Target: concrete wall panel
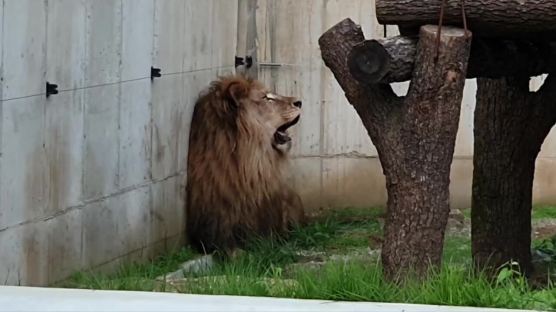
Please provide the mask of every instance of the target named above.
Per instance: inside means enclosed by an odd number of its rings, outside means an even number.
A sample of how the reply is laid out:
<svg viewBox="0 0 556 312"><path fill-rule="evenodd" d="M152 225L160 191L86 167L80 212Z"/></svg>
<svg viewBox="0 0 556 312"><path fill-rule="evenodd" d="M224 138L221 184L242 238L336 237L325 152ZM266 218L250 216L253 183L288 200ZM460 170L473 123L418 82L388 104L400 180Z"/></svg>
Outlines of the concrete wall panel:
<svg viewBox="0 0 556 312"><path fill-rule="evenodd" d="M323 159L323 192L323 200L326 204L326 207L356 207L383 206L386 201L385 183L380 164L378 158L372 157L356 157L350 158L341 156Z"/></svg>
<svg viewBox="0 0 556 312"><path fill-rule="evenodd" d="M20 285L22 280L21 275L24 252L21 243L21 227L16 228L11 228L0 231L0 246L2 246L2 252L0 252L0 277L4 285Z"/></svg>
<svg viewBox="0 0 556 312"><path fill-rule="evenodd" d="M46 183L47 165L44 148L44 97L40 96L33 97L3 102L2 131L3 154L0 160L2 171L0 186L1 191L0 202L0 229L42 217L46 209L48 192Z"/></svg>
<svg viewBox="0 0 556 312"><path fill-rule="evenodd" d="M90 199L107 195L117 189L118 175L118 163L119 141L118 131L119 113L119 102L120 86L116 84L102 86L86 89L84 97L84 129L85 133L83 163L84 167L83 186L83 199Z"/></svg>
<svg viewBox="0 0 556 312"><path fill-rule="evenodd" d="M185 229L185 208L184 201L182 200L185 189L183 182L184 176L176 176L151 185L152 200L153 204L149 212L150 216L149 221L150 223L148 227L150 229L148 237L149 242L153 242L164 241L177 235L182 233Z"/></svg>
<svg viewBox="0 0 556 312"><path fill-rule="evenodd" d="M181 0L155 0L154 13L154 66L161 68L164 74L175 73L181 73L184 69L183 67L186 32L185 31L185 6L186 2ZM198 4L204 6L205 0Z"/></svg>
<svg viewBox="0 0 556 312"><path fill-rule="evenodd" d="M213 20L218 20L226 17L213 15L213 9L215 5L215 0L207 0L200 2L193 0L185 1L184 13L185 19L183 26L184 31L182 35L183 49L183 71L201 70L210 68L212 64L213 45L212 38L214 34L213 29ZM213 48L220 49L220 45ZM235 26L227 25L230 28Z"/></svg>
<svg viewBox="0 0 556 312"><path fill-rule="evenodd" d="M207 64L199 64L196 66L207 66L205 67L197 67L197 69L201 68L214 67L214 64L219 64L219 67L230 67L234 66L235 56L237 41L238 9L238 0L213 0L213 5L211 15L211 36L209 37L211 40L210 45L211 61Z"/></svg>
<svg viewBox="0 0 556 312"><path fill-rule="evenodd" d="M87 52L86 36L87 6L85 0L48 0L47 14L48 18L47 35L49 42L46 46L46 62L47 66L46 75L46 80L52 83L58 84L60 90L65 90L84 87L85 71Z"/></svg>
<svg viewBox="0 0 556 312"><path fill-rule="evenodd" d="M92 267L99 266L121 256L140 249L145 246L147 238L145 229L148 228L149 219L150 191L148 187L144 187L132 191L117 195L105 201L91 204L83 208L82 216L83 236L83 262L86 267Z"/></svg>
<svg viewBox="0 0 556 312"><path fill-rule="evenodd" d="M44 150L45 148L47 166L46 177L48 185L47 203L47 212L49 216L66 208L80 204L82 193L83 167L83 137L84 133L83 124L83 104L85 91L81 90L61 92L56 97L50 97L45 103Z"/></svg>
<svg viewBox="0 0 556 312"><path fill-rule="evenodd" d="M459 126L456 140L456 144L454 154L458 157L471 157L473 154L473 127L475 104L475 97L477 88L476 79L468 79L466 81L461 108Z"/></svg>
<svg viewBox="0 0 556 312"><path fill-rule="evenodd" d="M121 79L124 81L141 78L150 77L150 70L152 62L152 58L154 26L154 0L122 0L122 66Z"/></svg>
<svg viewBox="0 0 556 312"><path fill-rule="evenodd" d="M45 84L46 60L45 56L46 40L46 14L45 1L25 0L20 0L16 1L4 1L3 20L3 39L2 43L3 49L3 99L9 99L33 95L37 95L45 92Z"/></svg>
<svg viewBox="0 0 556 312"><path fill-rule="evenodd" d="M119 129L119 188L125 188L148 181L150 177L151 143L151 82L149 78L141 80L126 82L121 84L121 95Z"/></svg>
<svg viewBox="0 0 556 312"><path fill-rule="evenodd" d="M182 124L186 121L180 109L184 102L184 92L183 75L170 75L157 80L153 85L152 94L152 153L151 157L152 167L152 175L154 179L163 179L177 172L178 165L179 151L178 145L179 141L178 130L182 128Z"/></svg>
<svg viewBox="0 0 556 312"><path fill-rule="evenodd" d="M556 157L556 127L553 127L544 142L541 148L541 150L539 154L539 157L553 158Z"/></svg>
<svg viewBox="0 0 556 312"><path fill-rule="evenodd" d="M556 202L556 157L543 157L537 159L536 166L535 176L533 188L533 201L538 204L547 205L554 205Z"/></svg>
<svg viewBox="0 0 556 312"><path fill-rule="evenodd" d="M323 123L325 126L323 132L323 153L326 155L335 155L339 156L344 155L376 156L377 152L368 135L359 116L353 107L346 100L344 94L331 73L328 71L323 74L323 100L321 105L323 113ZM350 119L350 122L343 122Z"/></svg>
<svg viewBox="0 0 556 312"><path fill-rule="evenodd" d="M307 157L293 158L290 165L290 180L293 187L298 193L302 199L305 209L308 214L318 213L318 208L323 207L322 180L321 172L323 171L322 164L322 160L318 157L311 158Z"/></svg>
<svg viewBox="0 0 556 312"><path fill-rule="evenodd" d="M450 175L450 181L451 181L449 190L450 194L450 204L452 208L461 209L470 208L471 197L472 181L473 163L472 158L466 157L455 157L452 163Z"/></svg>
<svg viewBox="0 0 556 312"><path fill-rule="evenodd" d="M122 4L121 0L96 0L94 1L87 1L87 27L88 57L86 67L86 86L93 86L118 82L121 75L120 67L122 48Z"/></svg>
<svg viewBox="0 0 556 312"><path fill-rule="evenodd" d="M43 223L46 250L44 255L40 258L46 265L47 280L41 284L47 283L50 284L57 282L82 268L82 264L83 260L82 256L82 230L83 226L82 221L82 215L83 211L80 209L73 209L55 218L51 218Z"/></svg>

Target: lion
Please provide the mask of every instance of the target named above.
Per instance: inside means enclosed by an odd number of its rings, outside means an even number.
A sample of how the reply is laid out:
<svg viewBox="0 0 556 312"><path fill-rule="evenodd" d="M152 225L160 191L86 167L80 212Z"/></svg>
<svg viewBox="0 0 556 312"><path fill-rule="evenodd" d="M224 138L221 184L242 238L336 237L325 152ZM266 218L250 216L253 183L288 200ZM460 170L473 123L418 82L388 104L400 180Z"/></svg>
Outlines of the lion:
<svg viewBox="0 0 556 312"><path fill-rule="evenodd" d="M294 227L304 223L305 217L302 201L286 180L285 174L291 142L288 130L300 120L302 102L295 98L272 93L259 81L237 75L218 78L200 96L195 103L190 132L186 194L186 230L190 244L201 253L210 254L216 251L228 256L244 248L247 240L254 236L267 236L274 233L284 236Z"/></svg>

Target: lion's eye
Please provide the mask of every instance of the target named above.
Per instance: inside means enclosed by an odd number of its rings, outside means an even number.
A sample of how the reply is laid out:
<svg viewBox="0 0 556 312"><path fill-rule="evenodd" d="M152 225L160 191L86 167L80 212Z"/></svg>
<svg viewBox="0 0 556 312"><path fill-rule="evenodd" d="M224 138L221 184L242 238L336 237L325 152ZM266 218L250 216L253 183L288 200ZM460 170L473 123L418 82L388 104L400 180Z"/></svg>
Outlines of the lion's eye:
<svg viewBox="0 0 556 312"><path fill-rule="evenodd" d="M269 100L272 101L277 99L275 95L271 93L267 93L264 97L265 100Z"/></svg>

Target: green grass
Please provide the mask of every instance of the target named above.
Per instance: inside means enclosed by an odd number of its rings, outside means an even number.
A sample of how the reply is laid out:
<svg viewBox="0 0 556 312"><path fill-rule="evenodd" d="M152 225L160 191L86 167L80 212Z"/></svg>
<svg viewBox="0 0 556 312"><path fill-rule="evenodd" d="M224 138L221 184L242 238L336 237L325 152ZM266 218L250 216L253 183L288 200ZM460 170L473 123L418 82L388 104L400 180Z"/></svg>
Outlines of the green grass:
<svg viewBox="0 0 556 312"><path fill-rule="evenodd" d="M471 260L471 242L469 237L461 236L448 236L445 240L444 245L443 260L454 265L461 265L470 266Z"/></svg>
<svg viewBox="0 0 556 312"><path fill-rule="evenodd" d="M295 230L288 240L274 239L254 239L245 253L233 261L218 264L205 276L192 276L182 284L168 285L155 283L155 277L177 269L181 263L193 257L193 253L186 249L159 259L149 264L124 266L115 274L110 276L88 272L77 273L63 286L84 288L151 291L169 289L186 293L234 295L266 296L357 301L402 302L432 304L556 310L556 289L552 286L544 290L534 290L528 286L525 279L515 274L505 275L496 283L470 269L471 256L470 239L465 236L451 236L446 238L444 249L444 264L439 272L432 273L427 281L408 281L403 287L389 283L383 278L379 259L370 257L365 259L355 258L350 262L330 261L317 270L302 266L292 270L291 264L304 260L297 251L306 250L327 255L343 255L367 249L369 245L369 236L380 236L382 232L378 219L384 212L379 209L344 209L331 212L305 227Z"/></svg>
<svg viewBox="0 0 556 312"><path fill-rule="evenodd" d="M556 219L556 206L538 206L533 208L532 213L532 219L536 220L545 219Z"/></svg>
<svg viewBox="0 0 556 312"><path fill-rule="evenodd" d="M471 209L469 208L465 209L462 209L460 210L466 219L471 219Z"/></svg>
<svg viewBox="0 0 556 312"><path fill-rule="evenodd" d="M155 287L154 279L158 276L178 269L180 264L193 258L195 254L190 249L182 249L160 257L148 263L142 264L133 263L127 265L121 266L117 272L109 275L96 272L79 272L75 274L69 279L56 286L76 288L97 289L124 290L151 290Z"/></svg>
<svg viewBox="0 0 556 312"><path fill-rule="evenodd" d="M358 301L400 302L430 304L531 309L556 309L556 292L553 288L542 291L532 291L521 277L503 280L498 283L493 283L480 274L474 274L467 270L448 263L437 273L432 273L429 280L422 282L410 282L402 287L386 282L382 275L381 267L377 262L367 263L329 263L319 270L301 270L287 278L296 282L286 287L268 288L261 279L260 268L239 263L224 265L215 271L212 279L198 280L178 288L179 292L220 295L235 295L268 296L332 300ZM279 279L284 277L279 269L272 267L265 271L264 277Z"/></svg>
<svg viewBox="0 0 556 312"><path fill-rule="evenodd" d="M533 207L532 212L532 216L531 216L533 220L552 219L556 219L556 206L552 206L541 205ZM467 208L469 209L463 209L461 210L466 219L470 219L471 217L471 209Z"/></svg>
<svg viewBox="0 0 556 312"><path fill-rule="evenodd" d="M339 251L354 248L365 247L369 245L369 237L372 235L381 235L382 231L380 224L377 220L383 213L383 209L377 208L368 208L362 209L347 208L339 210L334 210L313 222L308 226L297 229L287 242L295 248L299 248L306 249L310 248L322 250L335 250Z"/></svg>
<svg viewBox="0 0 556 312"><path fill-rule="evenodd" d="M507 281L503 284L493 284L486 278L480 275L473 275L465 270L453 268L450 264L445 265L440 272L432 274L429 280L422 282L410 282L402 288L384 281L379 265L357 264L344 265L340 264L331 264L324 268L324 272L303 274L297 279L300 283L298 293L293 295L302 298L313 298L356 301L404 302L413 303L491 307L522 308L545 308L550 307L550 300L555 300L554 293L534 293L515 281ZM556 308L553 304L552 308Z"/></svg>

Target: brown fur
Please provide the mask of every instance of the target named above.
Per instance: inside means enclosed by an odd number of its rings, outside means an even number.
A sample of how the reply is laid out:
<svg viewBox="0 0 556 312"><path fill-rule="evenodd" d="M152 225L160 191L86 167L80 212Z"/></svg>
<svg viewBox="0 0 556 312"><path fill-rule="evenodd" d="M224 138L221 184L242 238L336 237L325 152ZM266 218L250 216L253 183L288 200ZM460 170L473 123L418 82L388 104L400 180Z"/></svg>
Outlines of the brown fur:
<svg viewBox="0 0 556 312"><path fill-rule="evenodd" d="M246 238L252 235L267 235L271 233L285 233L289 227L303 221L304 213L300 198L285 181L284 168L287 162L287 144L276 144L275 133L280 126L290 123L300 115L300 109L296 107L294 98L270 94L261 83L238 76L231 76L214 81L206 92L200 96L195 106L191 127L189 147L187 193L187 230L190 241L199 251L207 253L219 250L228 254L243 246Z"/></svg>

